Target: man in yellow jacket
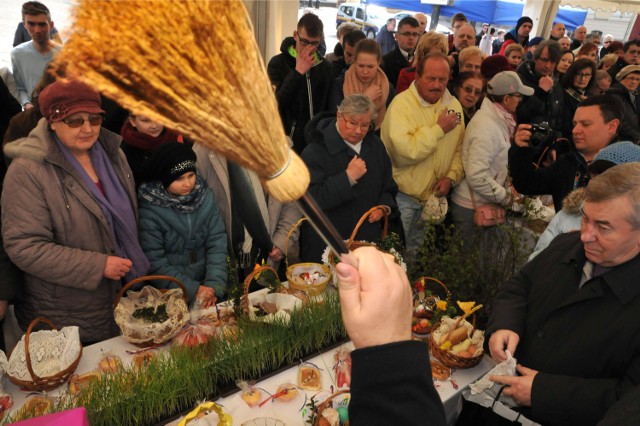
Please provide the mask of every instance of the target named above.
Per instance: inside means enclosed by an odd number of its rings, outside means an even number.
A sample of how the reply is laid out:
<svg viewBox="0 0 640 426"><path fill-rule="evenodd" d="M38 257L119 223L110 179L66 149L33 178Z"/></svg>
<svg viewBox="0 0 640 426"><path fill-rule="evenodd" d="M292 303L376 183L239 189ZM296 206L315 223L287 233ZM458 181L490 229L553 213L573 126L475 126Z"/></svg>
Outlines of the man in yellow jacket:
<svg viewBox="0 0 640 426"><path fill-rule="evenodd" d="M392 162L393 176L399 187L397 201L407 241L407 249L411 252L417 249L422 240L422 228L419 224L424 204L431 195L446 196L454 185L463 178L463 170L461 156L461 146L464 129L464 123L462 119L462 107L456 98L450 94L446 88L450 73L449 63L446 56L438 52L429 54L418 63L416 80L409 89L397 95L389 107L381 128L381 136Z"/></svg>

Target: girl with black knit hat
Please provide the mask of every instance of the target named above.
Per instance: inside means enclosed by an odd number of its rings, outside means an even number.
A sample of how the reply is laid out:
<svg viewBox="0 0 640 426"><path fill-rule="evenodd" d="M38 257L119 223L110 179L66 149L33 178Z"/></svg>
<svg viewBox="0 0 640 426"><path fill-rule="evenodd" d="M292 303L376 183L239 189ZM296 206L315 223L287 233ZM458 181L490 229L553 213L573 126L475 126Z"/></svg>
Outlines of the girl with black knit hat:
<svg viewBox="0 0 640 426"><path fill-rule="evenodd" d="M143 182L138 190L140 230L140 243L151 264L150 273L171 276L179 279L187 288L190 303L198 301L203 309L214 305L217 299L226 295L226 272L227 239L223 222L213 195L206 183L196 172L196 155L190 147L177 142L170 142L163 145L151 155L145 164L142 175ZM176 286L168 282L164 281L157 284L165 288Z"/></svg>
<svg viewBox="0 0 640 426"><path fill-rule="evenodd" d="M531 18L526 16L523 16L518 20L515 28L506 33L504 38L504 42L499 53L501 55L505 55L505 48L511 44L517 43L523 46L526 52L528 48L529 36L533 26L533 22Z"/></svg>

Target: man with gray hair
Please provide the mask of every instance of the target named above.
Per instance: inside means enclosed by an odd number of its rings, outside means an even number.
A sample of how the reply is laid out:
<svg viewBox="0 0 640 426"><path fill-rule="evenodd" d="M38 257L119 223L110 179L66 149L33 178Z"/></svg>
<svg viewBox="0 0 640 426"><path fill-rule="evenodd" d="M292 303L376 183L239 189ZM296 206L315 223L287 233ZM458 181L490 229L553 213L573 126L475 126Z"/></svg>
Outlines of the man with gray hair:
<svg viewBox="0 0 640 426"><path fill-rule="evenodd" d="M308 168L311 176L309 191L327 215L343 238L347 239L363 214L372 208L377 207L362 225L357 235L359 239L374 242L380 240L384 215L398 216L396 200L397 186L392 176L391 162L383 144L372 131L372 125L375 121L377 113L373 103L366 95L354 94L344 98L338 108L337 115L319 114L307 124L305 139L309 142L301 156ZM310 225L302 224L300 240L300 260L319 262L326 245Z"/></svg>
<svg viewBox="0 0 640 426"><path fill-rule="evenodd" d="M492 381L506 385L501 395L512 397L517 404L512 419L519 413L541 424L596 424L612 404L640 382L640 323L640 288L637 284L640 268L640 163L629 163L613 167L591 180L585 192L585 200L581 208L582 218L581 230L560 235L552 241L549 247L522 268L518 274L502 286L495 300L486 333L492 358L500 362L507 358L506 350L517 359L519 376L491 376ZM480 420L472 424L483 424Z"/></svg>

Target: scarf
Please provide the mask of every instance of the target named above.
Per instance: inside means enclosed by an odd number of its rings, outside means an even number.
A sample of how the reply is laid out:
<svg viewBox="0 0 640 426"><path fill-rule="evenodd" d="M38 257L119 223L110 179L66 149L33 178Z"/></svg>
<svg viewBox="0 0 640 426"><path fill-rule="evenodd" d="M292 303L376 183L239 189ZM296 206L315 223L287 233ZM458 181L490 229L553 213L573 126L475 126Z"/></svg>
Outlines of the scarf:
<svg viewBox="0 0 640 426"><path fill-rule="evenodd" d="M509 140L513 136L516 125L516 122L513 114L508 111L499 103L491 102L494 107L495 111L499 118L502 118L506 122L508 129L509 135L508 133Z"/></svg>
<svg viewBox="0 0 640 426"><path fill-rule="evenodd" d="M570 96L575 99L579 102L581 102L587 98L584 94L585 93L571 87L564 90Z"/></svg>
<svg viewBox="0 0 640 426"><path fill-rule="evenodd" d="M346 71L344 80L343 89L344 97L354 94L364 94L365 90L372 86L376 86L381 87L382 95L375 99L372 99L376 107L377 113L377 117L375 125L375 130L381 129L380 128L386 112L386 104L389 94L389 83L386 76L380 67L378 67L375 77L369 84L365 85L357 78L355 66L352 66Z"/></svg>
<svg viewBox="0 0 640 426"><path fill-rule="evenodd" d="M120 181L108 156L99 139L89 151L91 162L98 177L104 193L96 185L76 158L62 143L54 133L53 137L65 158L78 173L90 193L100 206L109 227L115 246L117 256L131 260L133 265L123 279L126 283L140 276L147 275L150 265L139 243L138 236L137 222L131 202L124 187Z"/></svg>
<svg viewBox="0 0 640 426"><path fill-rule="evenodd" d="M151 153L164 144L173 141L183 142L182 135L173 130L169 129L165 127L163 131L159 136L155 137L139 131L127 120L121 128L121 135L124 143L138 149Z"/></svg>
<svg viewBox="0 0 640 426"><path fill-rule="evenodd" d="M160 181L154 181L143 183L138 190L138 196L141 202L146 202L152 205L167 208L172 208L175 212L187 214L195 212L203 205L208 188L206 182L198 175L196 175L196 183L194 188L189 194L181 196L170 194Z"/></svg>

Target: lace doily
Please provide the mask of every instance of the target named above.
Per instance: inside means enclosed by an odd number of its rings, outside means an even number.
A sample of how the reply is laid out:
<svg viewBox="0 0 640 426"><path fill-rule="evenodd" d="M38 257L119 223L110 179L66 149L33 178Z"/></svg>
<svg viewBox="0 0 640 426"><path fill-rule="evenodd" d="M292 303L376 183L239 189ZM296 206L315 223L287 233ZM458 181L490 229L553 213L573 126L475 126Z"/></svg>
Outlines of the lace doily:
<svg viewBox="0 0 640 426"><path fill-rule="evenodd" d="M34 373L41 378L50 377L69 367L79 356L81 348L78 326L69 326L57 331L53 330L44 330L31 333L29 345L30 358ZM23 335L10 357L7 369L8 375L23 381L33 381L26 364L25 341L25 335Z"/></svg>
<svg viewBox="0 0 640 426"><path fill-rule="evenodd" d="M131 291L127 292L127 297L121 298L114 311L115 321L120 328L125 339L134 344L145 344L151 342L155 344L160 344L172 339L189 320L189 314L187 305L182 296L182 289L171 289L163 293L159 290L150 286L145 286L139 292ZM168 319L162 322L149 322L141 318L135 318L133 315L136 310L143 308L151 308L156 309L162 305L165 305Z"/></svg>

